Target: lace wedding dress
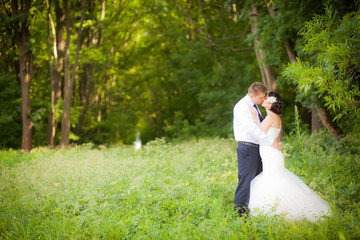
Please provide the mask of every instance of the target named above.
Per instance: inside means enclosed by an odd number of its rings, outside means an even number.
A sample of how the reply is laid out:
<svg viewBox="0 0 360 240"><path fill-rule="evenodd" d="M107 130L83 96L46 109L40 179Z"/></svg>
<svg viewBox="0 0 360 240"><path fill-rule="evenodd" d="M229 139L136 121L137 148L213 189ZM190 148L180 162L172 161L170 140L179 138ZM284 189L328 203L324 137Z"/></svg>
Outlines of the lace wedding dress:
<svg viewBox="0 0 360 240"><path fill-rule="evenodd" d="M260 153L262 160L263 168L263 172L256 177L251 183L249 207L252 216L264 213L270 215L282 215L289 219L299 220L305 218L313 222L317 220L322 216L330 214L330 205L322 199L312 190L298 177L284 167L284 157L280 151L270 146L260 146ZM267 133L269 135L275 138L279 135L280 129L274 128L270 128Z"/></svg>

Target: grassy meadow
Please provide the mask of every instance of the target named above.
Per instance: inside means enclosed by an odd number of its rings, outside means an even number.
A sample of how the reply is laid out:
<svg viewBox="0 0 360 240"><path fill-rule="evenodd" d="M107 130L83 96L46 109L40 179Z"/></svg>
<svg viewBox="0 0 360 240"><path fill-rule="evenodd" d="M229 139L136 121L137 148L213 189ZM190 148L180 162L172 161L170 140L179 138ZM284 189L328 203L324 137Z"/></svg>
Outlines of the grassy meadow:
<svg viewBox="0 0 360 240"><path fill-rule="evenodd" d="M288 168L299 176L323 198L332 205L333 215L317 223L311 223L305 220L295 222L286 220L279 216L270 218L265 216L251 217L245 220L233 213L233 199L237 181L236 143L231 139L212 139L190 140L179 142L167 142L162 138L149 143L140 150L134 150L132 146L103 147L89 144L72 147L66 150L58 149L38 148L27 154L12 150L0 151L0 238L5 239L356 239L360 238L359 197L359 147L360 141L358 136L347 136L339 140L333 139L324 132L316 136L303 136L301 143L295 137L283 139L282 146Z"/></svg>

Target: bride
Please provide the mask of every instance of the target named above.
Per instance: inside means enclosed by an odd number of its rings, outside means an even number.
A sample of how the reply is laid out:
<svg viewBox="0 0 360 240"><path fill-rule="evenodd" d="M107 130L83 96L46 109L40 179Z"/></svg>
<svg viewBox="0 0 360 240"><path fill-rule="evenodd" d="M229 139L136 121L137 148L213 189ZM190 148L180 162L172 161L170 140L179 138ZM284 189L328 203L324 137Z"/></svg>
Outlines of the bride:
<svg viewBox="0 0 360 240"><path fill-rule="evenodd" d="M330 214L330 205L322 199L299 178L284 167L284 158L280 150L280 147L277 141L271 146L264 146L260 145L260 153L262 160L263 172L256 177L251 183L250 194L249 207L251 215L255 216L264 213L270 215L282 215L288 219L298 220L306 218L310 221L314 222L323 216ZM281 130L281 121L280 116L282 109L282 100L279 94L275 92L270 92L267 99L263 102L262 106L266 109L267 115L259 127L268 135L277 138ZM255 120L257 112L253 112Z"/></svg>

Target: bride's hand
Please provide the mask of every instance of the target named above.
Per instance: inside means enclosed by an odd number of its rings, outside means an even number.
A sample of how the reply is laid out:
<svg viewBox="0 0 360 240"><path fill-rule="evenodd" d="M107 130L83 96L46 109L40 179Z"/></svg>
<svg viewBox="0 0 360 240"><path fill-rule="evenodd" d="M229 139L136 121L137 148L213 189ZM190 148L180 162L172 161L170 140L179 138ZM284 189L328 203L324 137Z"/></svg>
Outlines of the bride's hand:
<svg viewBox="0 0 360 240"><path fill-rule="evenodd" d="M274 141L274 142L271 146L276 149L280 151L281 151L280 144L279 146L278 142Z"/></svg>
<svg viewBox="0 0 360 240"><path fill-rule="evenodd" d="M254 122L257 123L257 114L258 114L256 110L253 108L251 108L251 112Z"/></svg>

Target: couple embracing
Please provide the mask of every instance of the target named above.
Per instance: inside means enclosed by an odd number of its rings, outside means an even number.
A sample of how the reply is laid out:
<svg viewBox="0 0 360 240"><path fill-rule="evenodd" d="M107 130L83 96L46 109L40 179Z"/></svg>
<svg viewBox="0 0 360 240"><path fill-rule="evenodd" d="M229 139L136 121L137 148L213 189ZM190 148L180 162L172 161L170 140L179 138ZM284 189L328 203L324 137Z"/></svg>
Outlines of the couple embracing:
<svg viewBox="0 0 360 240"><path fill-rule="evenodd" d="M233 123L234 136L238 144L237 148L238 170L238 184L235 194L235 209L240 216L246 216L250 213L253 217L259 214L276 215L281 215L288 219L300 220L305 218L313 222L325 215L330 214L330 205L322 199L294 174L284 167L284 157L280 150L279 142L279 136L282 126L280 115L282 111L282 99L278 93L272 91L267 94L267 89L261 82L255 82L248 88L248 94L239 101L235 106L233 112L234 116ZM262 105L266 110L266 116L264 119L256 105Z"/></svg>

